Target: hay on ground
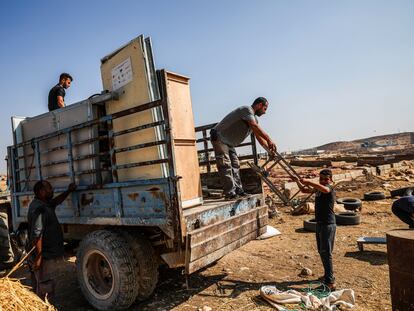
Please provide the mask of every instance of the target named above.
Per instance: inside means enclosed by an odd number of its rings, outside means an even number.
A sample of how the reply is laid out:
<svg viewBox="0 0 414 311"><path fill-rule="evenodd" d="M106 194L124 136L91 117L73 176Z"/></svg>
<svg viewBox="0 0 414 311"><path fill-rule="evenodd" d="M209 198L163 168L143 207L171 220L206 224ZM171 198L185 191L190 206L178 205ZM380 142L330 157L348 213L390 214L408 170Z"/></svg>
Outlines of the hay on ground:
<svg viewBox="0 0 414 311"><path fill-rule="evenodd" d="M45 302L33 292L31 290L28 286L23 285L18 279L14 279L6 277L4 278L0 278L0 311L56 311L57 309L46 300Z"/></svg>

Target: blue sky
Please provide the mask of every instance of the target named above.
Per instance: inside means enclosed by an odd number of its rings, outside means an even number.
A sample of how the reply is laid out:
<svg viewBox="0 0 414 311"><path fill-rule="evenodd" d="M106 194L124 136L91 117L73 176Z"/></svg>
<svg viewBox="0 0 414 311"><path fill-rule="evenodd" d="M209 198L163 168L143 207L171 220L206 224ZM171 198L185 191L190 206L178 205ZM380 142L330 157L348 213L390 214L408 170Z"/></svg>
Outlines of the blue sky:
<svg viewBox="0 0 414 311"><path fill-rule="evenodd" d="M200 125L217 121L236 106L249 104L258 96L266 96L270 103L268 113L259 120L261 124L275 140L280 150L292 150L310 147L338 140L347 140L402 131L413 131L414 99L414 1L361 1L357 0L339 1L241 1L73 1L0 1L0 65L1 119L0 158L4 159L7 145L12 143L10 116L34 116L47 110L47 92L56 82L60 72L69 71L75 79L65 98L67 103L76 102L102 90L100 75L100 58L140 34L151 35L157 69L165 68L191 77L191 87L195 124ZM5 171L5 162L0 161L0 171Z"/></svg>

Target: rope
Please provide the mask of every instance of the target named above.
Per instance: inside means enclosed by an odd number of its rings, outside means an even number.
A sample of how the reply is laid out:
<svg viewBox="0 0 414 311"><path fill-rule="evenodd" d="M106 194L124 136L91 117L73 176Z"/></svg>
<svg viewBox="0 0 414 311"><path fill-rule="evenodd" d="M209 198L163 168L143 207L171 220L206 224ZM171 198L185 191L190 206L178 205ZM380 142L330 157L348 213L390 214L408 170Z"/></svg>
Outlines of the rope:
<svg viewBox="0 0 414 311"><path fill-rule="evenodd" d="M312 283L308 283L307 287L305 289L299 290L297 290L307 295L313 295L317 297L319 299L329 296L331 294L331 290L323 283L321 282L310 282ZM287 309L285 310L294 311L300 311L307 310L307 309L304 303L300 303L300 309Z"/></svg>

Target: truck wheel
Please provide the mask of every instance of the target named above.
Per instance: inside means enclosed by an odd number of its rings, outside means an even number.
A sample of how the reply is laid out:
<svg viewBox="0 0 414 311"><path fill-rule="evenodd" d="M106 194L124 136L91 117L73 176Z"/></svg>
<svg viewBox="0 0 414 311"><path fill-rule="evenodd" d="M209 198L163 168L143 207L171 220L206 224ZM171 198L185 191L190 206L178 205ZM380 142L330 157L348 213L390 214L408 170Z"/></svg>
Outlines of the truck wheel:
<svg viewBox="0 0 414 311"><path fill-rule="evenodd" d="M141 302L151 296L157 284L158 280L158 265L156 255L154 250L151 244L144 236L136 235L127 232L123 232L123 235L126 239L130 246L131 246L137 261L137 266L135 270L138 284L138 292L136 300Z"/></svg>
<svg viewBox="0 0 414 311"><path fill-rule="evenodd" d="M5 264L12 264L14 259L14 257L10 242L10 239L8 225L8 215L5 213L0 213L0 263Z"/></svg>
<svg viewBox="0 0 414 311"><path fill-rule="evenodd" d="M136 300L138 286L136 278L136 269L137 263L132 249L127 242L125 238L118 233L107 230L98 230L87 235L80 245L77 255L76 265L77 267L77 275L80 287L85 297L92 306L99 310L122 310L128 308Z"/></svg>

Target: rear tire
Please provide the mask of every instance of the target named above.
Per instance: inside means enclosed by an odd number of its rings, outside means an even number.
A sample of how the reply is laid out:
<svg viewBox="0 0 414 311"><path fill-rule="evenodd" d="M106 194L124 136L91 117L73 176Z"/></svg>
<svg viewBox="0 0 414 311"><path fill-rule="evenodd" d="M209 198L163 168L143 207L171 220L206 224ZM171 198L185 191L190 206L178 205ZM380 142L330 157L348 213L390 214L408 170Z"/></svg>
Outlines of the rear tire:
<svg viewBox="0 0 414 311"><path fill-rule="evenodd" d="M132 249L126 240L121 234L107 230L98 230L87 235L80 245L77 255L76 265L77 267L77 275L81 290L85 297L92 306L99 310L122 310L127 308L133 304L137 296L138 287L136 267L137 263Z"/></svg>
<svg viewBox="0 0 414 311"><path fill-rule="evenodd" d="M137 265L135 271L138 284L138 291L136 301L142 301L150 297L153 293L156 287L158 280L158 267L157 258L154 250L151 244L144 236L127 232L123 232L123 235L131 247L134 253L136 259Z"/></svg>

